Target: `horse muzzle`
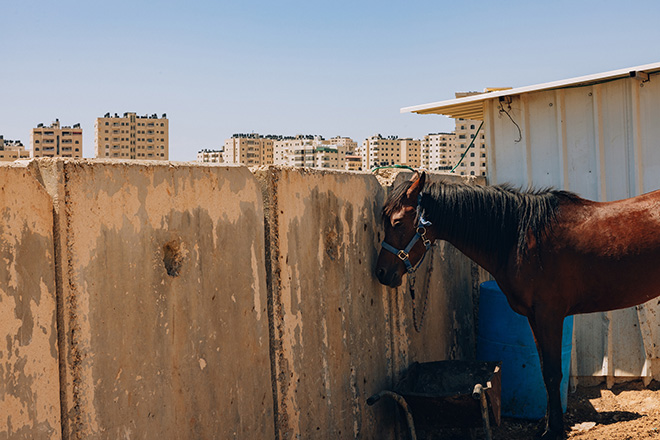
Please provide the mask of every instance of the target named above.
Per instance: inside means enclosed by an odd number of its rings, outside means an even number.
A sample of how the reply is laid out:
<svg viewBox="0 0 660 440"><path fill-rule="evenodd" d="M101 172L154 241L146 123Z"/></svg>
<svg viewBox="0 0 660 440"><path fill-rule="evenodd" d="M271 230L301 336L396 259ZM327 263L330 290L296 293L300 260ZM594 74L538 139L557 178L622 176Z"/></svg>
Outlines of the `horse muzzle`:
<svg viewBox="0 0 660 440"><path fill-rule="evenodd" d="M378 267L376 270L376 276L381 284L394 288L399 287L402 283L402 275L396 270L389 270L389 271L382 267Z"/></svg>

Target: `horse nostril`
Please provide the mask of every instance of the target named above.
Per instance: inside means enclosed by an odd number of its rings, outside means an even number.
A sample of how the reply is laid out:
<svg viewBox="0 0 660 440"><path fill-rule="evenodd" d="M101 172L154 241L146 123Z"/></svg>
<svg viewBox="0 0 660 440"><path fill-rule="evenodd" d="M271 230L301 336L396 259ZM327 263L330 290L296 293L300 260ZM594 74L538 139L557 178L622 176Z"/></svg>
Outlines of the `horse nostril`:
<svg viewBox="0 0 660 440"><path fill-rule="evenodd" d="M379 280L382 281L385 275L385 269L381 267L380 267L376 269L376 275Z"/></svg>

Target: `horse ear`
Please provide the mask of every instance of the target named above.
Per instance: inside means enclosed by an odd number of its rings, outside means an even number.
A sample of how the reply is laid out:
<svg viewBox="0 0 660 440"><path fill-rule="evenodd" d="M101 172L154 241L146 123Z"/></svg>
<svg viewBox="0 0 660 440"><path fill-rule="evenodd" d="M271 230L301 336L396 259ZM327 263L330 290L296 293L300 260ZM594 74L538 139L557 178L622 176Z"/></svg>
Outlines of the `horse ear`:
<svg viewBox="0 0 660 440"><path fill-rule="evenodd" d="M406 193L407 198L412 199L416 199L420 193L424 186L426 178L426 173L423 171L419 172L415 172L411 180L413 182L411 186Z"/></svg>

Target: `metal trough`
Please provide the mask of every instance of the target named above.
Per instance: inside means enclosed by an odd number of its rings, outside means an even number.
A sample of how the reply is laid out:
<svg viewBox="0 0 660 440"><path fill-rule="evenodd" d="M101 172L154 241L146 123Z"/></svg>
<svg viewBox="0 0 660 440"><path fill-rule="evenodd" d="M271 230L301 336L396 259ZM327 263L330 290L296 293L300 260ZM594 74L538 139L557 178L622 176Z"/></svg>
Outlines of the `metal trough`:
<svg viewBox="0 0 660 440"><path fill-rule="evenodd" d="M501 362L441 361L439 362L417 363L411 364L404 376L392 391L384 390L368 399L367 404L372 405L383 397L389 397L397 402L405 414L408 427L412 440L417 440L417 427L427 433L443 428L476 428L483 425L486 439L491 440L489 411L496 424L500 425L501 384L500 373Z"/></svg>

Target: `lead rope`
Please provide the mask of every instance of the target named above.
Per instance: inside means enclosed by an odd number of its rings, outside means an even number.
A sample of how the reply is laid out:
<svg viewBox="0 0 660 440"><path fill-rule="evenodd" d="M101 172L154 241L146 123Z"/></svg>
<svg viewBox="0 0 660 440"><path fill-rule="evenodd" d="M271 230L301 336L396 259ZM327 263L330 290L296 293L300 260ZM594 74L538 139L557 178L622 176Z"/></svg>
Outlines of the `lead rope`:
<svg viewBox="0 0 660 440"><path fill-rule="evenodd" d="M432 275L433 265L433 245L430 250L431 254L428 264L430 265L426 276L424 288L422 293L424 296L422 307L419 320L417 314L417 299L415 293L414 285L416 280L415 272L408 274L408 284L409 290L412 300L412 308L413 322L415 330L420 333L423 326L425 316L428 304L429 288L430 279Z"/></svg>

